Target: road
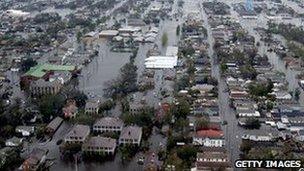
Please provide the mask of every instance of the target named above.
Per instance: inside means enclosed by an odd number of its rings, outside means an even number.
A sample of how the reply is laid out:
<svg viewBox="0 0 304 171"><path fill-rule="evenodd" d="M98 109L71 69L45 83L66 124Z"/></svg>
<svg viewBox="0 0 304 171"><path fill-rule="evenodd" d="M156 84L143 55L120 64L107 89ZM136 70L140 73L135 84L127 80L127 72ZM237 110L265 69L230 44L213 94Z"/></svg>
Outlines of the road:
<svg viewBox="0 0 304 171"><path fill-rule="evenodd" d="M211 35L211 29L208 23L208 17L205 13L203 9L201 9L201 15L208 33L208 41L209 45L208 53L212 60L212 73L213 77L217 78L219 83L218 87L219 93L218 91L219 105L220 115L223 121L227 121L228 124L223 127L225 134L226 143L227 149L230 154L230 158L232 163L239 158L240 151L239 147L241 143L241 136L245 134L258 134L261 132L270 132L275 130L269 126L262 124L262 127L258 130L247 130L242 128L238 126L237 118L235 116L235 112L229 105L230 101L228 92L226 92L227 88L225 81L225 78L220 77L220 72L218 64L214 60L214 53L213 48L214 40ZM289 87L290 90L293 90L298 87L297 81L295 77L298 72L293 70L287 69L286 70L285 65L274 52L267 52L267 48L261 40L260 36L258 34L254 29L256 27L266 27L268 19L266 19L265 14L259 15L258 20L249 20L243 19L232 9L232 3L243 2L238 0L231 1L219 0L226 3L231 7L231 16L233 20L240 21L242 27L247 30L249 34L254 36L257 41L261 42L261 46L258 47L259 52L261 55L265 54L269 56L271 64L274 65L275 70L277 70L286 73L286 79L290 82ZM292 21L283 20L281 21L285 23L292 22L296 23L299 20L290 20ZM303 98L301 95L301 104L303 104L302 99Z"/></svg>

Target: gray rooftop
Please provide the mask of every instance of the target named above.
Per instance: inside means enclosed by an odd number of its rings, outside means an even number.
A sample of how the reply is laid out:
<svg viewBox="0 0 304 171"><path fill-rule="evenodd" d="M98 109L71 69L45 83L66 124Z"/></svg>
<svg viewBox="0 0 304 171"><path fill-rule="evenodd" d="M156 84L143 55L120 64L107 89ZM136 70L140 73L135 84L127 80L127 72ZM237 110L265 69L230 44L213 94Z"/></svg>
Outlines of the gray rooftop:
<svg viewBox="0 0 304 171"><path fill-rule="evenodd" d="M117 126L122 127L124 124L122 120L120 118L116 117L104 117L99 119L95 122L94 126Z"/></svg>
<svg viewBox="0 0 304 171"><path fill-rule="evenodd" d="M18 126L17 125L16 130L22 130L29 131L29 132L33 131L34 127L35 126Z"/></svg>
<svg viewBox="0 0 304 171"><path fill-rule="evenodd" d="M30 165L34 165L38 164L44 155L46 155L47 151L46 149L36 148L34 148L27 159L27 161Z"/></svg>
<svg viewBox="0 0 304 171"><path fill-rule="evenodd" d="M83 144L83 146L84 148L89 147L103 147L112 148L116 148L116 139L104 137L91 137L88 141Z"/></svg>
<svg viewBox="0 0 304 171"><path fill-rule="evenodd" d="M51 87L56 86L61 84L59 80L57 79L56 79L53 81L45 81L44 79L40 79L36 81L32 81L30 85L32 87Z"/></svg>
<svg viewBox="0 0 304 171"><path fill-rule="evenodd" d="M83 137L87 135L87 133L88 135L90 131L90 127L86 125L82 125L78 124L79 125L74 125L74 127L70 130L66 136L67 137Z"/></svg>
<svg viewBox="0 0 304 171"><path fill-rule="evenodd" d="M86 103L85 108L98 108L99 106L99 102L98 101L88 100Z"/></svg>
<svg viewBox="0 0 304 171"><path fill-rule="evenodd" d="M137 126L128 126L123 128L121 133L119 139L139 139L142 133L142 128Z"/></svg>
<svg viewBox="0 0 304 171"><path fill-rule="evenodd" d="M57 117L51 121L47 126L46 128L48 128L56 130L58 127L63 121L63 119L59 117Z"/></svg>
<svg viewBox="0 0 304 171"><path fill-rule="evenodd" d="M228 161L228 157L227 153L223 152L211 151L206 151L202 153L197 153L197 158L201 158L212 159L216 158L219 159L227 159Z"/></svg>

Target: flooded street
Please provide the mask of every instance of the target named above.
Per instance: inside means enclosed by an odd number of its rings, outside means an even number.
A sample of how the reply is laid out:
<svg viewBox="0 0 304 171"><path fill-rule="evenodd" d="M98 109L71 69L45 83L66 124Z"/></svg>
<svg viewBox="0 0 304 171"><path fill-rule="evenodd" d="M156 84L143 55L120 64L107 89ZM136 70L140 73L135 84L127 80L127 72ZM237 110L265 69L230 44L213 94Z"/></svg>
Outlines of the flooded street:
<svg viewBox="0 0 304 171"><path fill-rule="evenodd" d="M99 40L97 44L99 47L98 52L99 50L99 53L97 57L96 57L82 70L79 82L79 87L81 91L92 97L96 97L101 98L103 97L103 90L105 87L105 83L114 79L119 75L119 71L122 66L128 62L129 62L129 59L130 53L121 53L111 52L109 46L106 41Z"/></svg>
<svg viewBox="0 0 304 171"><path fill-rule="evenodd" d="M219 98L219 104L221 116L222 120L227 121L228 125L222 126L225 133L225 137L227 144L227 149L229 152L231 161L239 160L239 153L240 155L239 147L242 141L241 136L245 134L254 134L260 131L270 132L275 129L268 126L263 125L259 130L246 130L238 126L237 118L235 116L235 112L230 106L229 94L226 92L227 86L225 82L225 78L221 78L218 64L215 63L213 58L214 54L213 47L214 41L211 34L211 28L208 23L208 19L203 9L200 9L203 21L208 33L208 43L211 45L208 49L208 54L212 60L212 75L219 80L219 90L218 94ZM268 20L265 16L265 14L258 15L258 20L242 19L237 12L233 10L232 4L242 2L237 0L226 2L228 1L222 0L220 1L225 2L231 7L230 10L232 19L240 22L241 26L251 35L255 37L255 42L260 42L261 44L258 48L258 53L261 55L267 55L269 61L273 67L273 69L280 72L285 73L289 91L293 91L297 88L299 88L298 81L295 77L301 72L288 68L286 68L285 63L275 52L268 52L269 46L268 48L262 40L261 42L261 38L257 31L254 30L254 28L259 27L266 28ZM298 25L302 23L297 18L292 20L288 20L280 21L286 23L290 23ZM304 103L303 92L301 88L300 102L303 106ZM194 11L198 10L198 7L192 6ZM285 43L281 38L283 44Z"/></svg>
<svg viewBox="0 0 304 171"><path fill-rule="evenodd" d="M11 122L1 118L6 125L13 124L17 117L10 117L10 113L19 114L23 121L11 127L1 127L0 131L16 137L22 136L16 128L21 126L27 134L20 152L26 166L31 153L37 148L48 152L44 154L48 163L44 167L52 171L141 171L149 164L161 165L163 169L177 167L173 171L187 170L194 167L198 170L211 163L210 168L214 169L220 161L235 170L234 162L241 158L249 158L260 152L253 142L260 142L267 151L268 145L272 147L273 158L280 156L280 147L284 148L287 132L295 136L295 131L291 129L294 120L289 122L283 120L289 117L287 111L295 105L299 108L291 112L303 121L301 125L304 131L304 108L301 114L296 113L304 104L304 91L299 85L299 74L303 73L302 61L295 59L301 51L290 46L297 37L290 40L277 24L290 24L303 28L304 24L303 9L296 2L289 0L282 0L282 4L268 0L262 1L254 0L254 5L258 5L255 11L243 4L247 0L174 0L169 2L159 1L122 0L114 1L61 1L48 3L38 0L27 6L27 2L22 2L26 9L32 6L34 13L29 13L30 19L1 24L1 45L6 46L0 57L15 58L8 71L3 72L3 93L11 94L12 99L3 97L8 106L15 103L20 97L21 107L6 113ZM108 160L100 159L86 161L86 157L93 154L114 156ZM32 58L27 69L22 60ZM74 155L79 155L79 160L75 159L63 160ZM300 14L288 15L288 9ZM23 80L26 86L23 91L20 87ZM54 64L36 67L32 67L38 64ZM285 80L280 76L277 72L285 74ZM6 50L10 51L11 56L6 56ZM275 25L268 30L271 21ZM48 23L44 18L48 20L55 22ZM10 138L2 136L3 140ZM104 92L108 88L111 92Z"/></svg>
<svg viewBox="0 0 304 171"><path fill-rule="evenodd" d="M83 68L79 80L79 89L89 96L91 98L106 99L103 97L105 85L108 81L116 78L119 74L120 68L129 61L130 53L121 53L111 52L109 42L99 39L95 41L93 46L97 48L99 52L98 56L93 59L88 65ZM113 160L99 163L97 162L82 162L77 165L79 171L84 171L88 170L93 171L105 170L120 171L120 170L133 171L143 170L143 166L138 164L137 165L138 154L129 162L122 164L121 157L118 152ZM183 21L169 20L167 19L160 22L159 33L156 39L156 43L161 51L161 55L165 55L167 45L168 46L172 46L177 45L179 39L176 34L176 27ZM163 80L164 74L164 70L155 70L155 74L154 77L156 81L154 89L143 92L136 93L136 99L140 99L144 98L149 106L159 107L159 97L161 89L164 85L168 84L170 86L174 86ZM142 78L142 73L145 69L144 64L148 50L152 48L155 44L149 43L141 44L140 43L137 55L135 59L135 63L137 67L138 79ZM159 134L159 130L154 127L151 137L149 138L150 150L155 151L160 149L160 145L165 145L167 138L164 136ZM67 163L58 159L55 165L51 167L50 171L61 170L71 171L75 170L75 163L71 162ZM162 46L161 41L161 37L165 32L168 36L168 41L166 46ZM177 1L175 1L172 11L177 11ZM112 112L111 116L119 116L120 112ZM111 20L107 23L113 24L113 20Z"/></svg>

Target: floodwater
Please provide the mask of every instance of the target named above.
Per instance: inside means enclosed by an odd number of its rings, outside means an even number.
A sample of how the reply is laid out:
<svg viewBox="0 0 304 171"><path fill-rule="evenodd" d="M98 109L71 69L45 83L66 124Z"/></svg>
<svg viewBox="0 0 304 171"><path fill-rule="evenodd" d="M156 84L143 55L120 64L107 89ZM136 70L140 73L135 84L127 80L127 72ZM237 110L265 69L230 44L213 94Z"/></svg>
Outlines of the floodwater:
<svg viewBox="0 0 304 171"><path fill-rule="evenodd" d="M111 52L108 44L109 43L103 40L98 40L93 46L98 49L99 55L92 60L91 63L84 67L79 78L79 89L88 95L92 98L103 98L105 83L117 77L119 73L120 68L129 61L130 53L119 53ZM85 170L95 171L106 170L118 171L122 170L131 171L143 170L143 166L137 164L138 154L129 163L123 164L119 153L116 153L114 160L97 163L99 162L82 162L77 164L77 169L81 171L87 171ZM165 53L166 47L161 47L161 35L166 32L169 38L168 45L172 46L177 44L178 38L176 35L176 28L179 22L166 20L160 23L160 29L159 34L155 43L158 44L163 54ZM139 78L144 70L144 60L145 60L147 51L155 45L151 44L140 44L138 52L135 62L138 68L138 72ZM154 90L149 91L145 94L143 93L139 93L141 97L136 98L146 97L149 105L158 105L159 99L153 93L159 94L160 88L163 84L162 79L157 79L156 85ZM150 149L154 151L159 149L160 144L165 145L166 143L166 138L158 133L155 128L149 140L150 144ZM64 170L69 171L76 170L76 164L72 162L68 163L64 162L59 159L49 170ZM161 78L163 74L163 70L157 70L154 78ZM178 7L176 1L173 7Z"/></svg>
<svg viewBox="0 0 304 171"><path fill-rule="evenodd" d="M118 76L120 68L129 61L130 53L116 53L110 52L107 42L101 40L97 43L99 46L99 53L98 57L95 57L91 63L83 69L80 77L79 86L80 90L93 97L103 98L103 90L106 82L115 78ZM222 91L226 89L225 81L220 78L218 66L214 64L212 69L213 75L221 81L219 85L219 100L221 117L228 122L228 125L224 127L226 140L227 140L228 150L231 154L231 159L234 160L238 158L239 151L238 148L244 131L237 126L237 121L233 111L229 106L229 94ZM141 165L136 164L136 158L126 165L122 165L120 156L118 153L114 160L101 163L78 163L77 168L82 171L87 170L93 171L106 170L118 171L121 170L128 170L132 171L137 170L143 170ZM267 52L267 46L266 48L260 40L259 53L268 55L270 63L273 65L274 69L286 73L286 78L289 83L289 89L293 90L298 87L296 77L297 71L286 69L283 61L274 53ZM160 48L163 55L167 47L162 47L160 37L165 31L168 35L168 45L176 45L178 40L175 33L176 26L181 23L181 18L179 21L173 20L162 21L160 25L160 32L156 43ZM239 16L232 10L232 16L239 20L244 28L258 40L260 39L259 35L252 29L259 24L265 25L267 22L265 17L258 17L262 20L256 21L239 19ZM207 22L207 18L204 12L199 8L198 1L194 0L186 0L183 9L185 15L193 11L199 11L210 36L210 27ZM138 55L135 60L135 63L138 67L139 78L144 68L144 60L148 49L152 47L152 44L144 44L139 47ZM67 163L59 161L49 170L65 170L69 171L76 170L75 163ZM159 143L157 142L166 142L165 138L154 132L151 138L152 149L156 149ZM162 84L161 82L157 82L154 90L148 92L148 97L151 97L152 104L158 101L153 95L153 91L157 91ZM163 72L159 70L155 75L156 80L162 76ZM213 50L209 48L209 55L213 57ZM212 37L207 40L212 44L213 42ZM238 2L242 2L234 0L228 4ZM176 7L172 9L176 11ZM175 7L177 1L175 1Z"/></svg>
<svg viewBox="0 0 304 171"><path fill-rule="evenodd" d="M99 55L92 60L87 66L83 68L79 79L79 89L85 93L93 98L95 97L102 98L105 86L105 83L119 76L119 71L122 66L128 62L129 62L129 59L130 53L121 53L111 52L109 46L105 40L97 40L100 41L96 44L99 45L98 52L99 50Z"/></svg>
<svg viewBox="0 0 304 171"><path fill-rule="evenodd" d="M220 77L219 69L218 65L212 62L212 75L219 80L219 102L221 117L223 120L227 121L227 125L223 127L225 133L225 137L228 150L230 154L230 158L232 162L239 158L239 146L241 142L241 136L249 133L237 125L237 120L235 116L235 112L230 108L229 103L229 94L223 91L227 88L227 86L224 79ZM251 20L243 19L232 9L232 4L236 3L245 2L242 0L234 0L230 1L224 0L219 0L228 4L231 8L231 18L235 20L235 21L239 21L243 28L249 32L249 34L255 37L256 42L258 41L262 44L258 47L258 51L261 56L265 54L268 56L269 60L273 67L273 70L279 71L285 73L289 91L293 91L299 87L297 82L296 75L300 72L286 67L283 60L279 58L277 54L273 52L267 52L268 46L267 48L261 40L260 42L260 37L258 33L253 29L256 27L262 27L266 28L268 19L266 18L265 14L258 15L258 20ZM210 36L211 32L210 25L208 24L206 15L202 8L201 11L202 17L204 21L204 25L207 29L209 37L207 38L211 48L214 42L213 38ZM281 20L278 22L289 23L299 26L304 25L299 18L288 20ZM266 126L262 126L259 131L268 131L271 129ZM214 54L213 49L209 48L208 53L211 58ZM303 91L301 91L300 102L303 106ZM294 3L288 4L288 6L296 8ZM284 39L279 38L284 46L285 43ZM197 8L194 4L193 10L197 10ZM300 9L294 9L297 11ZM195 2L192 3L195 4Z"/></svg>

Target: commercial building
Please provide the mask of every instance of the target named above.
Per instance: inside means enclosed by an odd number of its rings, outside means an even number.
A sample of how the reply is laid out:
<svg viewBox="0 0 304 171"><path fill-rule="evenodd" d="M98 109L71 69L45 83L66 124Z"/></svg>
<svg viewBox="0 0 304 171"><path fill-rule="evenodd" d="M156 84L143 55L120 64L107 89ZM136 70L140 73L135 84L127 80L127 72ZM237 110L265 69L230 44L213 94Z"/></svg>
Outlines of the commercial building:
<svg viewBox="0 0 304 171"><path fill-rule="evenodd" d="M178 47L170 46L167 48L166 55L164 56L151 56L146 59L145 60L145 67L147 68L160 69L169 68L173 68L177 65L178 55Z"/></svg>
<svg viewBox="0 0 304 171"><path fill-rule="evenodd" d="M60 81L56 79L57 80L51 81L45 81L44 79L40 79L36 81L32 81L30 84L30 88L29 88L31 96L38 96L49 95L53 95L58 93L62 87L63 86Z"/></svg>
<svg viewBox="0 0 304 171"><path fill-rule="evenodd" d="M48 80L50 76L54 74L54 72L59 71L67 71L72 72L76 71L76 67L74 66L66 65L62 65L44 64L39 64L35 66L30 68L30 70L25 73L21 78L21 85L22 87L26 87L30 85L31 82L37 80L41 79Z"/></svg>

